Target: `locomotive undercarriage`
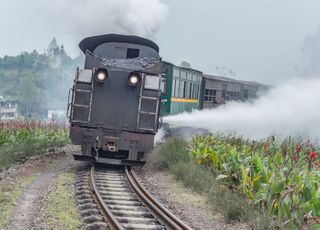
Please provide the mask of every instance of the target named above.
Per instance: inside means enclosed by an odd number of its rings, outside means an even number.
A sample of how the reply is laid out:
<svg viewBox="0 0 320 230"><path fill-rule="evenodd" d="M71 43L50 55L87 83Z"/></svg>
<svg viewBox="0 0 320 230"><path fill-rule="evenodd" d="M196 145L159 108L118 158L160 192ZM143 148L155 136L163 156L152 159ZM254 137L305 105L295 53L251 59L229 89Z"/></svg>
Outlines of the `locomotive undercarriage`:
<svg viewBox="0 0 320 230"><path fill-rule="evenodd" d="M70 131L72 134L72 142L82 146L81 154L74 154L75 160L83 160L85 161L90 160L99 163L118 165L136 165L145 163L144 154L150 151L153 145L154 135L142 133L133 133L125 131L108 130L102 128L94 129L86 127L71 127Z"/></svg>

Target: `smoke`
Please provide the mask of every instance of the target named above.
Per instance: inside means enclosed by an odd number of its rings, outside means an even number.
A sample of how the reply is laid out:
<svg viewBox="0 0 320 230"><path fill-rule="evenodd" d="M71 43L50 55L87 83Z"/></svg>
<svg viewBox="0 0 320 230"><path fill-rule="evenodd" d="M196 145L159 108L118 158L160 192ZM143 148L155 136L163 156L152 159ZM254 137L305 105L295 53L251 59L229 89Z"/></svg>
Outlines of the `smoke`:
<svg viewBox="0 0 320 230"><path fill-rule="evenodd" d="M87 36L109 33L117 33L132 34L152 38L153 36L165 22L168 10L166 6L159 0L76 0L70 0L66 1L62 0L57 0L53 1L49 0L44 0L42 6L47 13L47 17L52 26L55 30L59 30L72 36L78 41Z"/></svg>
<svg viewBox="0 0 320 230"><path fill-rule="evenodd" d="M162 143L163 141L164 143L164 139L166 135L166 132L164 128L162 128L158 130L155 136L154 141L154 146L155 146Z"/></svg>
<svg viewBox="0 0 320 230"><path fill-rule="evenodd" d="M212 132L234 133L248 137L257 139L264 138L270 135L295 136L306 138L316 138L320 136L320 98L319 94L320 80L315 78L302 81L297 79L293 80L289 83L273 88L265 95L254 101L245 103L235 102L231 102L217 108L189 113L166 117L164 121L174 127L185 126L207 129Z"/></svg>
<svg viewBox="0 0 320 230"><path fill-rule="evenodd" d="M298 65L298 68L300 68L300 71L303 76L310 75L319 77L320 75L320 64L319 66L320 60L320 28L318 28L318 30L312 35L306 38L303 44L302 49L302 61L300 65Z"/></svg>

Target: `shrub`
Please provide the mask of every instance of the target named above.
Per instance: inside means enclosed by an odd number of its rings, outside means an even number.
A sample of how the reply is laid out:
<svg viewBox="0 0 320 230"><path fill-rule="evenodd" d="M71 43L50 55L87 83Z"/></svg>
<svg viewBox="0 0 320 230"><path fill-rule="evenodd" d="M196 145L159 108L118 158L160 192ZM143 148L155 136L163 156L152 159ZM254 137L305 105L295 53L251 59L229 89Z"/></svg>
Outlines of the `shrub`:
<svg viewBox="0 0 320 230"><path fill-rule="evenodd" d="M188 149L188 143L185 141L181 139L177 138L171 138L173 139L169 139L166 143L162 145L160 149L158 150L157 159L155 162L155 166L159 169L167 169L171 166L176 164L179 162L189 162L191 158Z"/></svg>

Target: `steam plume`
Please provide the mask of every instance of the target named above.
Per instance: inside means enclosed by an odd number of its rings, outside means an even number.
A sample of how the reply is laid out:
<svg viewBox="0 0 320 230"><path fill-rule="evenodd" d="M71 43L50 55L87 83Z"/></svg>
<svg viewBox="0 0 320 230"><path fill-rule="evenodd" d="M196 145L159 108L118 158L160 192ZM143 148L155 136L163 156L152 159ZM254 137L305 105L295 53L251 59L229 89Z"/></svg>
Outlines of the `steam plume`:
<svg viewBox="0 0 320 230"><path fill-rule="evenodd" d="M314 76L320 76L320 64L319 66L320 60L320 26L317 31L311 36L307 37L304 42L302 48L302 60L300 66L298 65L303 76L313 75Z"/></svg>
<svg viewBox="0 0 320 230"><path fill-rule="evenodd" d="M320 98L319 93L320 83L320 79L310 79L303 81L294 79L291 83L273 88L267 95L261 97L255 101L246 103L232 102L214 109L199 111L194 111L191 113L186 113L179 115L167 117L164 121L173 126L186 126L207 129L212 132L236 133L252 138L263 138L273 134L285 136L293 135L308 138L316 138L320 136Z"/></svg>
<svg viewBox="0 0 320 230"><path fill-rule="evenodd" d="M48 16L52 24L53 28L72 35L77 41L87 36L109 33L118 33L133 34L148 37L152 37L164 23L167 13L167 7L159 0L76 0L70 0L66 1L62 0L57 0L53 1L49 0L45 0L42 4L48 13Z"/></svg>

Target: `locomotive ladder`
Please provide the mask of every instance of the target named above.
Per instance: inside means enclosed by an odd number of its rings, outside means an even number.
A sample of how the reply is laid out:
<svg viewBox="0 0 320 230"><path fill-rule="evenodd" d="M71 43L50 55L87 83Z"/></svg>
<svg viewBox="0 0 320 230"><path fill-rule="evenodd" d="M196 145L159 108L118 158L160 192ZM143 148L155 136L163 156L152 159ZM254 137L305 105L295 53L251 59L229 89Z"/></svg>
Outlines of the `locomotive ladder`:
<svg viewBox="0 0 320 230"><path fill-rule="evenodd" d="M140 90L139 101L138 110L137 127L138 129L143 130L150 131L154 131L156 128L158 116L159 104L159 98L157 97L143 96L144 88L144 84L145 80L143 76L142 81L142 85ZM141 115L145 115L154 116L154 119L153 128L145 127L140 127L141 123ZM156 111L154 112L143 111L142 109L142 105L144 101L148 101L146 100L152 100L156 101Z"/></svg>
<svg viewBox="0 0 320 230"><path fill-rule="evenodd" d="M80 83L76 80L75 83L74 87L70 89L71 91L72 89L72 94L73 94L71 103L69 103L70 95L70 91L69 91L68 102L68 109L69 111L69 106L74 107L71 109L71 113L70 115L72 119L73 123L74 122L88 123L90 120L92 106L93 88L94 84L92 80L90 89L80 89L82 88L77 85L82 84L86 84L84 83ZM78 115L79 114L84 114L84 116L82 117L75 117L74 110L77 110ZM76 103L76 96L77 98L81 98L83 99ZM77 69L77 76L79 76L79 69ZM86 101L89 103L84 103L82 102Z"/></svg>

